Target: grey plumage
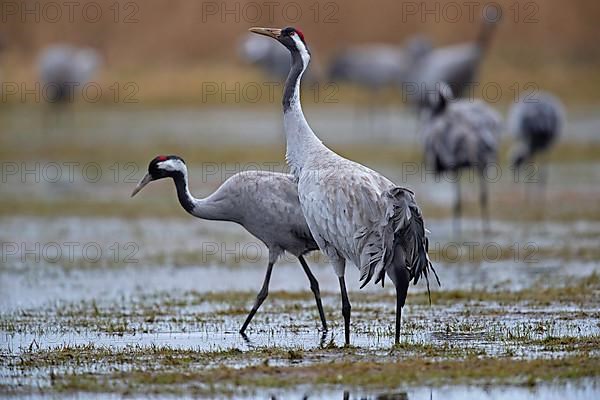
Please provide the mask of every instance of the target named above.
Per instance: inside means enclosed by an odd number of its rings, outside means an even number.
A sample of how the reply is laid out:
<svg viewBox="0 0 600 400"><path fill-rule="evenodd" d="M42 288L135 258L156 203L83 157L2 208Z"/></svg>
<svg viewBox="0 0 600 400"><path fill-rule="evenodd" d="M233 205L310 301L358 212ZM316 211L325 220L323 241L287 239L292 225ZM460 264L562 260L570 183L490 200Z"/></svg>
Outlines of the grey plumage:
<svg viewBox="0 0 600 400"><path fill-rule="evenodd" d="M183 208L192 215L204 219L235 222L243 226L246 230L265 244L269 250L269 263L263 287L257 298L256 303L241 330L242 334L266 297L272 268L277 259L286 251L298 258L309 279L317 304L323 328L327 329L324 313L322 308L318 284L303 257L307 253L318 249L318 245L313 238L303 215L298 198L297 186L292 176L287 174L261 171L248 171L235 174L224 182L214 193L203 199L196 199L190 193L188 187L187 168L182 159L176 156L160 156L151 161L148 172L134 191L133 196L150 181L169 177L174 180L179 200Z"/></svg>
<svg viewBox="0 0 600 400"><path fill-rule="evenodd" d="M239 53L242 60L258 67L266 74L269 79L274 79L278 81L283 81L287 76L290 64L289 54L285 49L266 39L255 35L247 34L241 39L239 47Z"/></svg>
<svg viewBox="0 0 600 400"><path fill-rule="evenodd" d="M80 48L65 44L57 44L44 49L39 58L39 73L41 81L44 86L45 99L52 103L56 103L73 101L73 91L77 89L81 90L83 85L87 84L96 72L102 61L101 57L96 50L89 48Z"/></svg>
<svg viewBox="0 0 600 400"><path fill-rule="evenodd" d="M345 343L349 343L350 304L345 285L345 263L348 259L359 269L363 287L374 277L375 282L382 282L386 273L396 286L396 331L395 342L399 342L400 319L410 280L417 281L421 275L427 277L432 267L427 254L427 242L422 217L412 192L396 185L378 173L360 164L343 158L324 145L313 132L305 119L300 102L300 86L302 75L310 62L310 54L302 33L293 28L289 27L284 29L252 28L253 32L274 38L287 47L291 54L292 64L282 100L287 147L286 158L293 174L298 181L298 190L301 207L309 227L319 247L329 258L339 279L345 328Z"/></svg>
<svg viewBox="0 0 600 400"><path fill-rule="evenodd" d="M250 34L245 34L241 39L239 43L239 55L242 60L247 63L256 66L265 74L268 79L283 82L287 77L290 67L290 58L289 53L286 49L274 42L265 38ZM312 81L317 81L319 77L319 70L312 68L307 74L306 78Z"/></svg>
<svg viewBox="0 0 600 400"><path fill-rule="evenodd" d="M474 168L478 170L480 177L480 200L484 223L487 227L488 220L487 209L487 187L484 174L487 167L496 161L501 127L501 117L497 112L483 102L478 100L473 101L463 100L452 101L452 92L448 85L442 84L438 86L438 91L430 96L430 100L427 106L426 116L422 122L421 133L424 143L425 162L428 168L432 169L437 173L451 172L457 175L462 168ZM460 183L457 178L457 194L454 210L457 223L461 212Z"/></svg>
<svg viewBox="0 0 600 400"><path fill-rule="evenodd" d="M519 167L524 163L532 160L535 155L547 149L557 140L561 133L565 120L564 107L558 98L549 93L544 92L540 92L533 95L521 99L515 104L511 108L508 119L508 126L517 143L512 153L512 163L515 167Z"/></svg>
<svg viewBox="0 0 600 400"><path fill-rule="evenodd" d="M407 81L415 64L430 51L432 47L430 41L425 37L418 35L409 39L405 45L399 46L380 44L372 44L349 47L333 58L329 70L329 80L337 82L349 82L363 87L374 92L387 87L395 87L400 88L403 83Z"/></svg>
<svg viewBox="0 0 600 400"><path fill-rule="evenodd" d="M457 98L464 97L467 89L477 78L480 66L490 44L498 20L484 19L477 41L448 46L432 50L419 60L410 79L412 86L408 98L421 109L427 101L427 94L434 91L437 84L443 82L449 85Z"/></svg>

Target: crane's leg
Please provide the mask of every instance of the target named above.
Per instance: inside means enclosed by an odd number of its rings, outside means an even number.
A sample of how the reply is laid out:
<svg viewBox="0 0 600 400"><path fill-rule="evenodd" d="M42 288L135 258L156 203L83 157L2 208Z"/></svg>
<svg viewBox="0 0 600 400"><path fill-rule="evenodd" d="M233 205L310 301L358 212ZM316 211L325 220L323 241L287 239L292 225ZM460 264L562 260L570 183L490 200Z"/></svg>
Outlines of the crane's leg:
<svg viewBox="0 0 600 400"><path fill-rule="evenodd" d="M456 194L454 208L454 225L455 235L459 236L461 232L461 210L462 212L461 196L460 177L457 171L455 176L456 180Z"/></svg>
<svg viewBox="0 0 600 400"><path fill-rule="evenodd" d="M539 174L540 198L540 202L542 209L545 207L546 199L546 195L548 175L548 168L546 160L543 160L543 164L540 167Z"/></svg>
<svg viewBox="0 0 600 400"><path fill-rule="evenodd" d="M302 255L301 254L298 258L310 282L311 291L312 291L315 297L316 302L318 310L322 325L324 331L327 331L327 325L325 315L323 310L318 281L316 279Z"/></svg>
<svg viewBox="0 0 600 400"><path fill-rule="evenodd" d="M344 276L340 276L339 279L342 301L342 312L344 319L345 344L346 345L350 345L350 326L351 306L348 297L345 282Z"/></svg>
<svg viewBox="0 0 600 400"><path fill-rule="evenodd" d="M486 235L490 233L490 219L489 215L488 194L488 189L487 182L485 176L485 168L481 168L479 172L480 180L480 203L481 213L482 219L483 231Z"/></svg>
<svg viewBox="0 0 600 400"><path fill-rule="evenodd" d="M402 308L404 307L410 280L409 274L407 268L395 268L401 271L396 271L396 281L395 283L397 300L396 298L396 310L395 333L395 345L399 344L400 338L400 334L401 318Z"/></svg>
<svg viewBox="0 0 600 400"><path fill-rule="evenodd" d="M246 319L241 329L240 328L240 333L243 334L256 313L268 295L268 289L269 285L274 262L270 260L268 266L263 285L260 291L257 296L256 301L252 309Z"/></svg>

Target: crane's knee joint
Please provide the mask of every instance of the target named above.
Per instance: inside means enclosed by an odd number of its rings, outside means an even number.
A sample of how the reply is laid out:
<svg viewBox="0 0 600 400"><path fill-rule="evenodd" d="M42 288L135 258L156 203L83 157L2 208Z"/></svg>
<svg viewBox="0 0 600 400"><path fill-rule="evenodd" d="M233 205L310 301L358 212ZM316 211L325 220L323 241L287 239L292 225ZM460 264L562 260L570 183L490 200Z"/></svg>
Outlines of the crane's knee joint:
<svg viewBox="0 0 600 400"><path fill-rule="evenodd" d="M320 295L320 290L319 286L317 282L315 282L311 284L311 289L316 295Z"/></svg>
<svg viewBox="0 0 600 400"><path fill-rule="evenodd" d="M351 312L351 306L348 302L347 304L343 304L342 308L342 312L344 316L349 316Z"/></svg>

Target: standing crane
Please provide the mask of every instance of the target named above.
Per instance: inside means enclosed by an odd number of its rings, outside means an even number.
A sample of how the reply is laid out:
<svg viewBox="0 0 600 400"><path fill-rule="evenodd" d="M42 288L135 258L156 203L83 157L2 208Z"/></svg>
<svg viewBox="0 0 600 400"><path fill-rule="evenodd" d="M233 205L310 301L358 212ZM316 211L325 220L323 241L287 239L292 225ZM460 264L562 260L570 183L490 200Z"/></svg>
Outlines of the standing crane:
<svg viewBox="0 0 600 400"><path fill-rule="evenodd" d="M300 205L312 234L320 248L328 257L338 277L342 301L342 312L344 319L345 343L350 344L350 322L351 308L345 284L345 264L349 259L359 270L363 288L374 276L375 283L384 282L386 273L396 287L396 320L395 343L399 343L401 311L405 303L408 287L411 280L416 284L421 276L427 278L432 266L427 254L428 244L422 216L411 191L397 186L378 173L360 164L343 158L324 145L311 129L303 114L300 98L300 87L302 76L309 64L311 56L302 32L292 27L282 29L266 28L250 28L251 32L267 36L276 40L287 48L291 54L291 68L285 84L282 102L284 127L287 145L286 159L298 184Z"/></svg>
<svg viewBox="0 0 600 400"><path fill-rule="evenodd" d="M501 117L497 112L480 100L471 101L465 99L452 102L452 92L449 86L445 84L437 84L438 90L429 96L428 109L423 113L426 117L422 119L421 134L424 139L425 162L428 168L433 169L438 174L449 172L453 174L456 186L456 198L454 208L455 229L458 234L460 230L460 221L462 206L460 188L460 171L467 168L474 168L478 170L480 185L480 194L479 198L482 216L484 231L489 231L488 189L485 172L488 166L496 161L501 123Z"/></svg>
<svg viewBox="0 0 600 400"><path fill-rule="evenodd" d="M39 72L42 84L44 85L45 100L51 103L67 103L73 101L74 90L79 86L84 85L89 82L101 63L102 58L96 50L89 48L79 48L65 44L58 44L46 48L41 54L39 58Z"/></svg>
<svg viewBox="0 0 600 400"><path fill-rule="evenodd" d="M247 171L236 174L229 178L209 197L202 199L193 198L188 188L188 171L183 159L175 155L155 157L149 164L148 171L133 191L132 197L150 182L165 178L172 178L176 187L178 199L181 205L189 214L202 219L234 222L243 226L246 230L264 243L269 250L269 258L267 270L262 287L251 310L239 332L243 334L254 316L268 295L268 289L273 267L278 258L286 251L297 257L310 282L310 286L315 298L323 329L327 332L327 326L320 295L319 285L304 258L305 254L318 249L318 245L313 238L300 209L297 187L291 175L264 171Z"/></svg>
<svg viewBox="0 0 600 400"><path fill-rule="evenodd" d="M287 77L290 67L290 59L289 54L286 49L273 42L265 38L250 34L246 34L241 39L239 43L239 55L242 60L261 69L268 79L283 82ZM307 79L312 83L318 82L322 74L319 68L315 68L314 64L310 71L307 71Z"/></svg>
<svg viewBox="0 0 600 400"><path fill-rule="evenodd" d="M413 75L410 79L411 83L416 86L407 96L410 101L415 104L419 110L426 105L428 93L434 92L437 84L444 82L450 86L455 96L459 98L465 96L467 88L474 83L479 71L480 66L489 47L497 24L500 18L485 18L478 36L475 42L466 43L442 47L431 51L424 55L413 69Z"/></svg>
<svg viewBox="0 0 600 400"><path fill-rule="evenodd" d="M416 35L408 40L404 46L399 46L380 44L372 44L349 47L335 57L332 61L329 70L329 80L336 82L347 82L356 84L365 88L371 92L376 92L386 87L399 87L408 80L414 65L431 51L432 45L428 38L420 35Z"/></svg>
<svg viewBox="0 0 600 400"><path fill-rule="evenodd" d="M514 168L520 168L526 163L534 160L537 156L546 151L554 144L560 135L565 123L565 115L564 108L559 99L550 93L539 92L522 99L511 107L508 119L509 129L518 142L512 152L512 164ZM539 167L539 182L544 188L547 178L546 165Z"/></svg>
<svg viewBox="0 0 600 400"><path fill-rule="evenodd" d="M355 85L367 91L366 97L370 130L374 121L375 112L378 108L376 100L381 91L387 88L392 88L400 92L409 81L415 67L423 57L431 51L432 47L430 40L422 35L416 35L409 38L403 46L384 44L367 44L348 47L333 58L330 64L328 74L330 81L337 83L347 83ZM278 45L281 49L286 50Z"/></svg>

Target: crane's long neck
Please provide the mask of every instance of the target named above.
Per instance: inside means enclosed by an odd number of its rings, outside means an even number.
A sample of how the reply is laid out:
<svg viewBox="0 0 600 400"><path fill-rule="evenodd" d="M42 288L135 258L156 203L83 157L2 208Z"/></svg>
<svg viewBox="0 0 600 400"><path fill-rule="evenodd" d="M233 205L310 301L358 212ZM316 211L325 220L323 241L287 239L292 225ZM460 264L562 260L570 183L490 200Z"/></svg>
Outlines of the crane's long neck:
<svg viewBox="0 0 600 400"><path fill-rule="evenodd" d="M479 34L477 38L477 43L482 52L486 52L489 47L492 38L496 28L496 21L491 21L485 20L482 24Z"/></svg>
<svg viewBox="0 0 600 400"><path fill-rule="evenodd" d="M316 151L325 147L316 136L308 124L306 120L302 109L300 97L300 86L302 77L310 61L310 55L304 43L299 38L294 38L296 45L295 49L290 50L292 59L291 68L285 84L283 98L282 102L284 115L284 129L287 143L286 158L293 174L297 176L301 170L305 165L308 156Z"/></svg>
<svg viewBox="0 0 600 400"><path fill-rule="evenodd" d="M178 172L173 178L176 187L178 199L181 205L189 214L202 219L227 221L232 220L231 216L228 217L218 202L211 200L210 197L205 199L200 199L193 197L189 190L187 171L182 172Z"/></svg>

